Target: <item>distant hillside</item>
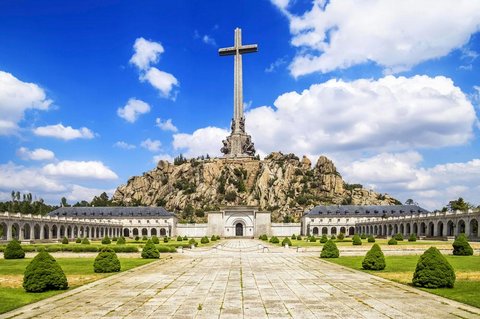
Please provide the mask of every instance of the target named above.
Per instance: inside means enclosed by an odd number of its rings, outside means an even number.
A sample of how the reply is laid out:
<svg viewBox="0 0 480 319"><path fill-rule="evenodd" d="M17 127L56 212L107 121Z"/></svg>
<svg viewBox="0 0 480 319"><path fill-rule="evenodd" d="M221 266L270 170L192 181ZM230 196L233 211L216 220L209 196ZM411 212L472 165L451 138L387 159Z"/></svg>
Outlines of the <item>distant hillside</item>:
<svg viewBox="0 0 480 319"><path fill-rule="evenodd" d="M118 187L113 197L114 204L133 205L163 206L168 210L176 212L181 219L192 221L203 221L205 211L217 209L221 206L240 205L250 205L257 206L262 210L272 211L273 221L298 221L303 212L319 204L329 205L334 204L381 205L399 204L399 201L386 194L380 194L369 190L363 189L361 185L345 183L331 160L322 155L313 167L310 160L304 156L301 160L293 154L285 155L276 151L263 159L229 160L220 158L203 160L193 159L177 165L164 161L159 161L156 168L139 176L131 177L126 184Z"/></svg>

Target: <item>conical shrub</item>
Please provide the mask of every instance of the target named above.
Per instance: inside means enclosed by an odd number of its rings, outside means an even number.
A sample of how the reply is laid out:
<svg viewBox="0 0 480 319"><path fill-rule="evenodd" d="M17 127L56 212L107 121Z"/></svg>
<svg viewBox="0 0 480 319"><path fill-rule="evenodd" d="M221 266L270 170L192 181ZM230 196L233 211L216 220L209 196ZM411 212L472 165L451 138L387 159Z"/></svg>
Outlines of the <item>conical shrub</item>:
<svg viewBox="0 0 480 319"><path fill-rule="evenodd" d="M154 235L154 237L153 235L151 239L153 243L154 244L159 244L160 242L159 238L158 237Z"/></svg>
<svg viewBox="0 0 480 319"><path fill-rule="evenodd" d="M81 244L85 245L89 245L90 243L90 242L87 237L84 237L81 242Z"/></svg>
<svg viewBox="0 0 480 319"><path fill-rule="evenodd" d="M355 245L362 245L362 241L359 235L357 234L355 234L352 239L352 244Z"/></svg>
<svg viewBox="0 0 480 319"><path fill-rule="evenodd" d="M398 243L396 239L392 237L388 242L388 245L397 245Z"/></svg>
<svg viewBox="0 0 480 319"><path fill-rule="evenodd" d="M383 253L379 245L378 244L374 244L370 250L367 253L365 257L362 262L362 265L363 269L370 270L382 270L386 267L385 258Z"/></svg>
<svg viewBox="0 0 480 319"><path fill-rule="evenodd" d="M23 249L20 244L20 242L14 239L15 240L10 241L6 247L4 253L4 259L22 259L25 257L25 253Z"/></svg>
<svg viewBox="0 0 480 319"><path fill-rule="evenodd" d="M26 268L24 273L23 286L27 292L41 292L51 290L64 290L68 288L68 284L67 279L61 267L49 253L45 251L42 251L37 254Z"/></svg>
<svg viewBox="0 0 480 319"><path fill-rule="evenodd" d="M338 258L339 256L339 251L336 245L332 240L328 240L323 247L320 256L322 258Z"/></svg>
<svg viewBox="0 0 480 319"><path fill-rule="evenodd" d="M456 279L454 269L436 247L429 247L419 259L413 277L412 284L419 287L432 288L440 288L444 287L453 288L455 280Z"/></svg>
<svg viewBox="0 0 480 319"><path fill-rule="evenodd" d="M102 239L101 243L105 245L107 245L111 244L111 239L107 236L106 236Z"/></svg>
<svg viewBox="0 0 480 319"><path fill-rule="evenodd" d="M328 240L327 236L324 234L320 239L320 243L326 243Z"/></svg>
<svg viewBox="0 0 480 319"><path fill-rule="evenodd" d="M122 236L118 238L117 241L117 245L122 245L126 244L126 241L124 237Z"/></svg>
<svg viewBox="0 0 480 319"><path fill-rule="evenodd" d="M108 248L103 248L99 253L95 259L94 264L94 273L104 273L119 272L121 268L120 262L116 254L112 249Z"/></svg>
<svg viewBox="0 0 480 319"><path fill-rule="evenodd" d="M466 234L461 233L455 240L453 244L453 255L462 256L466 256L473 255L473 250L468 241L465 235Z"/></svg>
<svg viewBox="0 0 480 319"><path fill-rule="evenodd" d="M282 240L281 245L284 246L287 244L289 245L287 246L292 246L292 244L290 238L286 237Z"/></svg>
<svg viewBox="0 0 480 319"><path fill-rule="evenodd" d="M142 252L141 254L142 258L149 259L158 259L160 256L158 249L155 246L151 240L148 240L143 248Z"/></svg>
<svg viewBox="0 0 480 319"><path fill-rule="evenodd" d="M416 234L414 233L413 233L409 236L408 241L411 242L416 242L417 240Z"/></svg>
<svg viewBox="0 0 480 319"><path fill-rule="evenodd" d="M371 236L368 236L368 242L370 243L374 243L376 241L374 236L373 235L369 235Z"/></svg>
<svg viewBox="0 0 480 319"><path fill-rule="evenodd" d="M69 241L67 237L63 237L62 242L62 244L66 244L64 245L69 244Z"/></svg>

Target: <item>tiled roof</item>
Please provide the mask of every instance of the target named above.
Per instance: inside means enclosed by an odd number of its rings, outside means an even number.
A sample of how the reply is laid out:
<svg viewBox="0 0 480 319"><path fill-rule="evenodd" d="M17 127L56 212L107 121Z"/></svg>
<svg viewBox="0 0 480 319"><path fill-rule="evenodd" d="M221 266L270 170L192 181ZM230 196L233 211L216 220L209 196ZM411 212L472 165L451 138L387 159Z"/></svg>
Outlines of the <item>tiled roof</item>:
<svg viewBox="0 0 480 319"><path fill-rule="evenodd" d="M171 217L175 215L167 211L162 207L61 207L49 213L50 216L65 216L70 217L93 218L112 218L135 217Z"/></svg>
<svg viewBox="0 0 480 319"><path fill-rule="evenodd" d="M353 216L362 216L360 217L368 216L372 217L412 215L422 213L428 213L428 211L416 205L332 205L328 206L316 206L304 214L304 216L316 216L321 215L340 216L344 215Z"/></svg>

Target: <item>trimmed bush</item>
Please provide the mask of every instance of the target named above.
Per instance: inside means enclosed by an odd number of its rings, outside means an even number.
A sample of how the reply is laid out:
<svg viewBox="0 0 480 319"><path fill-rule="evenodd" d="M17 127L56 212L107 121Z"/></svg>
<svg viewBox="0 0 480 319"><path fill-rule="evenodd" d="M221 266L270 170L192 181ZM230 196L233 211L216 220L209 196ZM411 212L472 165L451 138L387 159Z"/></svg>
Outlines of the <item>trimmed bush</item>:
<svg viewBox="0 0 480 319"><path fill-rule="evenodd" d="M51 290L64 290L68 288L68 281L61 267L49 253L45 251L40 251L33 259L26 268L24 273L23 286L26 292L41 292Z"/></svg>
<svg viewBox="0 0 480 319"><path fill-rule="evenodd" d="M302 240L302 239L301 235L297 235L296 239L298 240Z"/></svg>
<svg viewBox="0 0 480 319"><path fill-rule="evenodd" d="M416 242L417 240L416 234L413 233L409 236L408 241L411 242Z"/></svg>
<svg viewBox="0 0 480 319"><path fill-rule="evenodd" d="M221 239L219 235L216 236L217 240L220 240Z"/></svg>
<svg viewBox="0 0 480 319"><path fill-rule="evenodd" d="M147 241L148 239L148 238L145 234L142 238L143 241Z"/></svg>
<svg viewBox="0 0 480 319"><path fill-rule="evenodd" d="M166 235L165 237L164 235L163 240L164 243L168 243L169 241L169 239Z"/></svg>
<svg viewBox="0 0 480 319"><path fill-rule="evenodd" d="M111 241L109 237L107 236L106 236L102 239L101 243L105 245L107 245L111 244Z"/></svg>
<svg viewBox="0 0 480 319"><path fill-rule="evenodd" d="M374 243L376 241L374 236L372 235L371 234L368 238L368 242L370 243Z"/></svg>
<svg viewBox="0 0 480 319"><path fill-rule="evenodd" d="M462 256L468 256L473 255L473 250L469 243L468 242L467 238L464 233L461 233L455 240L453 244L453 255Z"/></svg>
<svg viewBox="0 0 480 319"><path fill-rule="evenodd" d="M336 238L336 237L333 233L330 238L331 240L335 240Z"/></svg>
<svg viewBox="0 0 480 319"><path fill-rule="evenodd" d="M374 244L370 250L367 253L365 257L362 262L362 268L368 270L382 270L386 267L385 259L384 255L379 245L378 244Z"/></svg>
<svg viewBox="0 0 480 319"><path fill-rule="evenodd" d="M400 233L398 233L394 236L395 240L399 241L403 241L404 239L402 234Z"/></svg>
<svg viewBox="0 0 480 319"><path fill-rule="evenodd" d="M280 242L279 240L276 236L272 236L270 239L270 243L276 244Z"/></svg>
<svg viewBox="0 0 480 319"><path fill-rule="evenodd" d="M82 239L78 237L77 237L75 241L77 243L81 243L82 241Z"/></svg>
<svg viewBox="0 0 480 319"><path fill-rule="evenodd" d="M419 259L414 273L412 282L414 286L429 288L439 288L444 287L453 288L456 279L454 269L436 247L429 247Z"/></svg>
<svg viewBox="0 0 480 319"><path fill-rule="evenodd" d="M209 243L209 240L207 236L203 236L205 237L202 237L200 241L202 243L200 244L205 244Z"/></svg>
<svg viewBox="0 0 480 319"><path fill-rule="evenodd" d="M268 241L268 236L265 234L264 234L260 236L259 239L264 241Z"/></svg>
<svg viewBox="0 0 480 319"><path fill-rule="evenodd" d="M292 240L296 240L296 235L294 234L292 234L291 238Z"/></svg>
<svg viewBox="0 0 480 319"><path fill-rule="evenodd" d="M158 250L151 240L147 240L147 241L144 247L141 254L142 258L147 259L157 259L161 256L160 255Z"/></svg>
<svg viewBox="0 0 480 319"><path fill-rule="evenodd" d="M336 245L332 240L328 240L323 247L320 256L322 258L338 258L339 256L339 251Z"/></svg>
<svg viewBox="0 0 480 319"><path fill-rule="evenodd" d="M106 273L119 272L121 268L120 262L114 250L107 248L102 248L101 250L95 259L93 267L95 273Z"/></svg>
<svg viewBox="0 0 480 319"><path fill-rule="evenodd" d="M177 252L176 248L171 246L164 246L158 245L160 246L156 246L157 248L160 253L173 253Z"/></svg>
<svg viewBox="0 0 480 319"><path fill-rule="evenodd" d="M63 237L62 242L62 244L66 245L69 244L69 241L67 237Z"/></svg>
<svg viewBox="0 0 480 319"><path fill-rule="evenodd" d="M14 239L15 240L10 241L6 247L4 251L4 259L23 259L25 256L25 252L21 246L20 242Z"/></svg>
<svg viewBox="0 0 480 319"><path fill-rule="evenodd" d="M362 245L362 241L359 235L357 234L355 234L352 239L352 245Z"/></svg>
<svg viewBox="0 0 480 319"><path fill-rule="evenodd" d="M137 235L136 237L135 235L135 241L139 241L140 239L141 238Z"/></svg>
<svg viewBox="0 0 480 319"><path fill-rule="evenodd" d="M185 235L183 238L184 241L187 241L188 239L189 238Z"/></svg>
<svg viewBox="0 0 480 319"><path fill-rule="evenodd" d="M286 237L282 240L281 245L284 246L287 244L290 246L292 246L292 244L290 238Z"/></svg>
<svg viewBox="0 0 480 319"><path fill-rule="evenodd" d="M154 235L154 236L151 237L152 243L155 244L159 244L160 242L159 238L158 237Z"/></svg>
<svg viewBox="0 0 480 319"><path fill-rule="evenodd" d="M366 239L367 237L368 236L364 233L362 233L360 237L362 239Z"/></svg>
<svg viewBox="0 0 480 319"><path fill-rule="evenodd" d="M316 242L316 240L317 240L315 236L310 236L309 238L309 242Z"/></svg>
<svg viewBox="0 0 480 319"><path fill-rule="evenodd" d="M84 237L81 242L82 245L89 245L90 243L90 242L87 237Z"/></svg>
<svg viewBox="0 0 480 319"><path fill-rule="evenodd" d="M328 240L327 236L324 234L320 239L320 243L326 243Z"/></svg>
<svg viewBox="0 0 480 319"><path fill-rule="evenodd" d="M126 241L124 237L122 236L118 238L117 241L117 245L122 245L126 244Z"/></svg>
<svg viewBox="0 0 480 319"><path fill-rule="evenodd" d="M396 239L393 237L388 241L388 245L396 245L398 244Z"/></svg>
<svg viewBox="0 0 480 319"><path fill-rule="evenodd" d="M184 239L180 236L177 236L177 240L176 238L177 241L181 241Z"/></svg>
<svg viewBox="0 0 480 319"><path fill-rule="evenodd" d="M212 235L211 239L212 243L213 241L217 241L217 239L215 235Z"/></svg>
<svg viewBox="0 0 480 319"><path fill-rule="evenodd" d="M189 241L189 245L191 245L198 246L198 242L193 238L192 237Z"/></svg>
<svg viewBox="0 0 480 319"><path fill-rule="evenodd" d="M113 237L112 240L114 242L115 242L119 239L117 237Z"/></svg>
<svg viewBox="0 0 480 319"><path fill-rule="evenodd" d="M338 241L343 241L345 237L344 233L340 233L337 238Z"/></svg>

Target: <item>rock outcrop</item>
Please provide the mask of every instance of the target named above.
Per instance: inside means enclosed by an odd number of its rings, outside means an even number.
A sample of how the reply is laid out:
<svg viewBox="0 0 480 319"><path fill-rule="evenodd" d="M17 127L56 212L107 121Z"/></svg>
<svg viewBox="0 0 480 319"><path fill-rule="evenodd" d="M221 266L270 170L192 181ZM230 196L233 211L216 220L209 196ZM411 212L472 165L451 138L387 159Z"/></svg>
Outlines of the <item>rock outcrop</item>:
<svg viewBox="0 0 480 319"><path fill-rule="evenodd" d="M126 184L118 187L113 197L115 203L123 205L132 205L163 206L168 210L176 212L180 218L189 221L204 221L206 211L215 210L222 206L239 205L250 205L257 206L262 210L272 211L273 221L298 221L302 213L316 205L323 204L328 205L335 204L382 205L399 204L397 200L386 194L381 194L365 189L359 184L346 184L331 160L322 155L313 167L311 162L305 155L301 160L293 154L285 155L279 152L273 152L263 160L251 159L243 159L239 160L218 158L214 159L193 159L177 165L164 161L159 161L156 168L139 176L131 177Z"/></svg>

